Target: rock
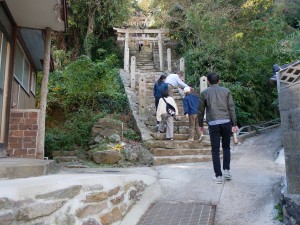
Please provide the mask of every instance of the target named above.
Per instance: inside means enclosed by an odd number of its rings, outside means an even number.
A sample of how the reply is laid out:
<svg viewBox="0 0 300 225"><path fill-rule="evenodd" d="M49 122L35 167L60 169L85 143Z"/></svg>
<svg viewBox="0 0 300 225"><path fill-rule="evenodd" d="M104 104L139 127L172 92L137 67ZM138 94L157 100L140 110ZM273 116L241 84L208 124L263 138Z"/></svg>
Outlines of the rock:
<svg viewBox="0 0 300 225"><path fill-rule="evenodd" d="M75 224L75 220L74 216L68 213L62 213L64 214L60 214L60 215L55 217L55 225L71 225Z"/></svg>
<svg viewBox="0 0 300 225"><path fill-rule="evenodd" d="M116 133L116 132L120 134L121 134L122 130L122 122L120 121L109 118L101 118L93 125L92 130L92 135L94 138L97 134L98 135L101 137L102 137L106 138Z"/></svg>
<svg viewBox="0 0 300 225"><path fill-rule="evenodd" d="M107 199L108 197L108 192L95 192L87 195L85 200L83 201L86 202L99 202Z"/></svg>
<svg viewBox="0 0 300 225"><path fill-rule="evenodd" d="M16 219L19 221L23 220L24 221L28 221L41 217L47 216L58 210L60 208L65 204L65 201L55 201L57 202L45 203L41 203L43 202L36 203L20 208L17 213Z"/></svg>
<svg viewBox="0 0 300 225"><path fill-rule="evenodd" d="M121 141L121 137L119 135L115 134L112 135L108 137L109 141L111 141L113 143L119 143Z"/></svg>
<svg viewBox="0 0 300 225"><path fill-rule="evenodd" d="M14 205L15 204L13 200L6 198L0 198L0 209L11 209Z"/></svg>
<svg viewBox="0 0 300 225"><path fill-rule="evenodd" d="M92 155L92 158L95 163L102 164L112 164L117 163L121 158L121 154L117 151L108 150L104 151L100 151L96 152Z"/></svg>
<svg viewBox="0 0 300 225"><path fill-rule="evenodd" d="M104 214L101 218L101 223L104 225L109 225L117 221L121 220L122 216L122 214L119 208L117 207L115 207L111 212Z"/></svg>
<svg viewBox="0 0 300 225"><path fill-rule="evenodd" d="M100 202L99 204L89 205L83 206L85 207L79 208L76 212L76 216L80 218L83 218L88 216L92 216L97 214L101 212L107 208L108 207L106 202Z"/></svg>
<svg viewBox="0 0 300 225"><path fill-rule="evenodd" d="M7 225L11 224L12 220L13 222L14 216L13 212L5 212L7 213L0 214L0 224L3 225Z"/></svg>
<svg viewBox="0 0 300 225"><path fill-rule="evenodd" d="M99 143L97 144L101 143L101 141L105 138L103 138L98 135L95 137L94 136L93 143Z"/></svg>
<svg viewBox="0 0 300 225"><path fill-rule="evenodd" d="M82 225L101 225L94 219L90 218L86 220L84 221L83 221Z"/></svg>
<svg viewBox="0 0 300 225"><path fill-rule="evenodd" d="M52 199L69 199L73 198L77 195L78 195L81 189L81 185L75 185L67 188L63 189L48 193L39 195L36 196L36 199L47 199L45 200Z"/></svg>
<svg viewBox="0 0 300 225"><path fill-rule="evenodd" d="M149 152L150 151L140 144L135 143L133 144L128 144L123 147L123 148L125 151L127 160L132 161L130 162L138 163L144 165L152 165L154 161L153 155Z"/></svg>

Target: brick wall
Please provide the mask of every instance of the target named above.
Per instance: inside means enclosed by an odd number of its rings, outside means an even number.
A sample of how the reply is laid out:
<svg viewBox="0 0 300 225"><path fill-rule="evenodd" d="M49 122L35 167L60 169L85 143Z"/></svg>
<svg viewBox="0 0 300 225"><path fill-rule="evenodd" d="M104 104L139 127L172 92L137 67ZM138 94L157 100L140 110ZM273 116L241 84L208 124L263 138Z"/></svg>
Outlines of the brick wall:
<svg viewBox="0 0 300 225"><path fill-rule="evenodd" d="M7 153L9 156L18 157L31 158L35 158L37 147L38 125L39 110L33 109L12 109L10 115L8 144Z"/></svg>

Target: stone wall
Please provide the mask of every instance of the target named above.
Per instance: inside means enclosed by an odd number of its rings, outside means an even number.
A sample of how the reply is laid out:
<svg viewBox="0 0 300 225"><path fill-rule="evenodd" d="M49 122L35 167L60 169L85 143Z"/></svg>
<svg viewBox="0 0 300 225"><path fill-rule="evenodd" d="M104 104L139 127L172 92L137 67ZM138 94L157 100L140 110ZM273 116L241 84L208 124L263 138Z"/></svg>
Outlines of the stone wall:
<svg viewBox="0 0 300 225"><path fill-rule="evenodd" d="M287 176L287 194L300 194L300 131L300 82L292 84L288 85L281 88L279 94L280 111L281 117L281 123L283 134L283 141L285 152L286 178Z"/></svg>
<svg viewBox="0 0 300 225"><path fill-rule="evenodd" d="M123 184L118 184L114 186L107 187L106 181L103 181L103 185L98 181L101 184L75 185L70 185L67 187L62 187L50 192L31 194L30 198L26 198L18 200L14 200L11 198L4 197L0 198L0 225L15 225L19 224L26 225L32 224L39 225L110 225L121 221L125 214L142 195L146 184L142 181L135 181L128 181Z"/></svg>
<svg viewBox="0 0 300 225"><path fill-rule="evenodd" d="M12 109L10 114L9 129L8 145L7 152L8 156L18 157L31 158L35 158L36 154L37 144L38 128L39 110L33 109Z"/></svg>

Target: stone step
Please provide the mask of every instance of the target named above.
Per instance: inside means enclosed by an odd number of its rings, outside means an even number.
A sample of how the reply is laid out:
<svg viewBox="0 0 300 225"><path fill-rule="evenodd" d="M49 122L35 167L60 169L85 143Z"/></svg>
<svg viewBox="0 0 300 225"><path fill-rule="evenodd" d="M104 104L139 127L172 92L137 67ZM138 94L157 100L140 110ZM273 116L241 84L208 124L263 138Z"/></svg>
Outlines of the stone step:
<svg viewBox="0 0 300 225"><path fill-rule="evenodd" d="M186 163L205 162L211 161L211 156L207 155L203 156L204 155L187 155L185 156L155 156L154 159L154 165L160 165L171 164Z"/></svg>
<svg viewBox="0 0 300 225"><path fill-rule="evenodd" d="M188 141L189 135L188 133L179 133L181 134L174 133L174 140L179 140ZM166 138L166 134L164 133L153 133L152 135L155 140L165 140ZM210 141L209 135L203 135L201 139L201 140ZM197 141L198 141L197 134L195 134L194 140ZM188 126L186 131L188 132Z"/></svg>
<svg viewBox="0 0 300 225"><path fill-rule="evenodd" d="M1 166L0 169L0 179L11 179L24 178L42 176L57 172L58 168L57 163L53 160L42 160L38 159L20 158L1 158L0 161Z"/></svg>
<svg viewBox="0 0 300 225"><path fill-rule="evenodd" d="M53 157L54 160L58 162L77 162L81 161L79 157L75 156L57 156Z"/></svg>
<svg viewBox="0 0 300 225"><path fill-rule="evenodd" d="M173 149L157 148L153 148L155 149L150 149L150 152L155 156L171 156L188 155L211 155L211 148L193 149Z"/></svg>
<svg viewBox="0 0 300 225"><path fill-rule="evenodd" d="M158 148L177 149L190 149L203 148L209 146L211 146L210 141L205 140L197 141L190 141L176 140L170 141L172 140L150 140L144 142L145 146L149 148L149 149L154 148Z"/></svg>

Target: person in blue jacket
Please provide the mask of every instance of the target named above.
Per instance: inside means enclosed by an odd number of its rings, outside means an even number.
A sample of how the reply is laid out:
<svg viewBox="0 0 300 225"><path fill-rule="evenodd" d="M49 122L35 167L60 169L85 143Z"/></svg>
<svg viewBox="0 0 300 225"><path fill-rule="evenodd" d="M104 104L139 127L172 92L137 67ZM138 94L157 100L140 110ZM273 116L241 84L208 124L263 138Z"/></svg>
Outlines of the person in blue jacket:
<svg viewBox="0 0 300 225"><path fill-rule="evenodd" d="M190 141L194 141L194 140L195 128L198 136L198 140L201 140L201 133L199 128L198 119L199 97L194 94L191 93L191 88L189 87L185 87L184 90L185 96L183 100L183 103L184 113L189 120L189 136L188 140Z"/></svg>

